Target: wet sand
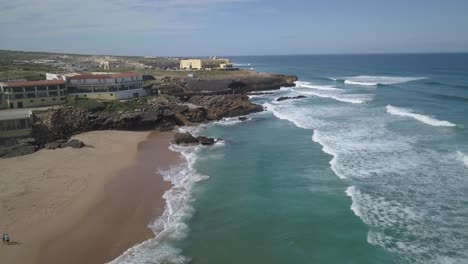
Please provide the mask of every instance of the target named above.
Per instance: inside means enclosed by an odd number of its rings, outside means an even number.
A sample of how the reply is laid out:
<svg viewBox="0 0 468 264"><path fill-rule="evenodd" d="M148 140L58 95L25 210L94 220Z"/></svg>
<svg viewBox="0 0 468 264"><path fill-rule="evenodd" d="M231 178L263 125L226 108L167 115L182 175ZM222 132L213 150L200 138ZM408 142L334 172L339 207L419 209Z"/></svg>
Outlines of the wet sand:
<svg viewBox="0 0 468 264"><path fill-rule="evenodd" d="M160 133L109 131L97 131L76 136L93 147L81 149L42 150L32 155L0 161L1 172L0 177L1 189L0 228L8 230L12 238L18 245L0 247L2 263L105 263L112 260L134 245L154 236L147 225L163 213L165 202L161 195L171 187L156 171L167 169L181 161L178 154L168 150L169 143L173 136L172 132Z"/></svg>

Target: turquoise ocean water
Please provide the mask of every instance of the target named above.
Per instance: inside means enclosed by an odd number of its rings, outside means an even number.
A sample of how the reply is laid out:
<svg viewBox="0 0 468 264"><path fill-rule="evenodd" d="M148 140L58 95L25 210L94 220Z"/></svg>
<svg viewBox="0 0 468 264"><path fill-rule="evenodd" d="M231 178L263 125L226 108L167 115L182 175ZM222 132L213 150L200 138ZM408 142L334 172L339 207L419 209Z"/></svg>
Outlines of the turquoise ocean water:
<svg viewBox="0 0 468 264"><path fill-rule="evenodd" d="M431 55L374 55L232 57L241 68L253 68L258 71L296 74L300 79L296 87L284 88L271 94L252 96L252 101L266 107L267 111L250 115L248 121L240 122L234 118L192 129L193 133L225 139L213 147L201 148L172 147L186 157L187 163L163 174L176 186L164 195L169 205L164 215L151 226L159 236L129 250L113 263L192 263L196 264L313 263L468 263L468 54L435 54ZM276 102L277 97L305 95L306 99Z"/></svg>

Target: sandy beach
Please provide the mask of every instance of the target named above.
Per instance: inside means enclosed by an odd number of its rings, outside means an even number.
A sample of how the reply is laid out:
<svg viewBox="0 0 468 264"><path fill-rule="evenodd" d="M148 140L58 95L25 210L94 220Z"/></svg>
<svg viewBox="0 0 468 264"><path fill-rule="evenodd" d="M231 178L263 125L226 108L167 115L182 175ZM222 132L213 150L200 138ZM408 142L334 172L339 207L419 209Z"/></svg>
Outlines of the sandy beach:
<svg viewBox="0 0 468 264"><path fill-rule="evenodd" d="M175 165L179 160L178 154L167 150L173 133L107 131L94 131L74 137L86 143L89 147L77 149L42 150L31 155L9 159L0 160L0 231L9 233L13 243L9 246L0 246L0 255L3 263L103 263L113 260L128 248L154 236L147 225L163 212L165 203L161 195L171 187L156 171Z"/></svg>

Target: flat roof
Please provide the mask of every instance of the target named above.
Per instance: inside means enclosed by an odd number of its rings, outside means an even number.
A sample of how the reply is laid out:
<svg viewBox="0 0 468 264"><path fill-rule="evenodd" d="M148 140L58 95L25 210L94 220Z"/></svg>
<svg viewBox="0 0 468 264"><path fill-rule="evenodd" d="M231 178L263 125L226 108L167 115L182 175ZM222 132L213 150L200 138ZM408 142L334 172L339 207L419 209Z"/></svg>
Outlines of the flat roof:
<svg viewBox="0 0 468 264"><path fill-rule="evenodd" d="M6 82L2 83L6 86L11 87L26 87L35 86L54 85L60 85L65 84L65 81L63 80L41 80L39 81L14 81Z"/></svg>
<svg viewBox="0 0 468 264"><path fill-rule="evenodd" d="M24 119L29 118L32 112L31 113L31 109L10 109L8 110L0 110L0 120L5 120Z"/></svg>

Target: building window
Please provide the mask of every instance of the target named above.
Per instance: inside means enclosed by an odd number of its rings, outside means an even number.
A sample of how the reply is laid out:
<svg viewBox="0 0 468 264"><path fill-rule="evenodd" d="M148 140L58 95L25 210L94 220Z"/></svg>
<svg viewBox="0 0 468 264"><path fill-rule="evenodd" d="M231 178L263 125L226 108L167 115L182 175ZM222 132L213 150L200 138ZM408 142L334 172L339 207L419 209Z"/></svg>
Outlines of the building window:
<svg viewBox="0 0 468 264"><path fill-rule="evenodd" d="M35 87L27 87L25 88L26 92L35 92Z"/></svg>
<svg viewBox="0 0 468 264"><path fill-rule="evenodd" d="M30 126L28 126L29 123L27 119L19 119L18 121L17 119L16 125L17 125L16 129L26 129Z"/></svg>
<svg viewBox="0 0 468 264"><path fill-rule="evenodd" d="M34 93L28 93L27 96L27 98L35 98L36 96L36 94Z"/></svg>
<svg viewBox="0 0 468 264"><path fill-rule="evenodd" d="M6 126L6 131L12 130L16 130L16 127L15 120L6 120L5 123L6 123L5 128Z"/></svg>
<svg viewBox="0 0 468 264"><path fill-rule="evenodd" d="M61 101L63 101L67 98L60 98Z"/></svg>
<svg viewBox="0 0 468 264"><path fill-rule="evenodd" d="M45 86L38 86L37 89L37 91L46 91L47 89L47 87Z"/></svg>
<svg viewBox="0 0 468 264"><path fill-rule="evenodd" d="M54 91L55 92L50 91L49 94L49 96L58 96L58 92Z"/></svg>

